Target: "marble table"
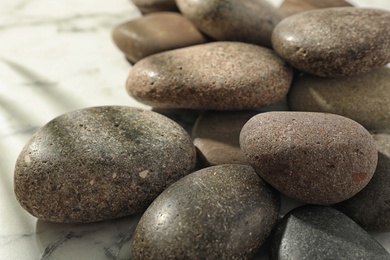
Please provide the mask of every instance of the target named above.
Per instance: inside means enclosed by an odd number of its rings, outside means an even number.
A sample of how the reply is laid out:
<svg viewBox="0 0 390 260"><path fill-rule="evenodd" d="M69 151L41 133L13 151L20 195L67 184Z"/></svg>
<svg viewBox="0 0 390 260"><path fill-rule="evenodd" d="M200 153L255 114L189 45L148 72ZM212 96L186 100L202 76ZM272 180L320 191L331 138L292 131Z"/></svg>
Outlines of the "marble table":
<svg viewBox="0 0 390 260"><path fill-rule="evenodd" d="M131 238L140 215L91 224L58 224L40 221L30 215L20 207L13 193L13 172L16 159L23 146L36 130L58 115L84 107L106 105L123 105L149 108L128 97L124 86L127 75L131 67L113 43L111 39L111 30L117 24L140 16L139 12L129 0L82 0L53 1L45 0L1 0L0 5L0 224L0 260L7 259L25 260L38 259L68 260L73 259L89 259L100 260L129 259ZM390 0L351 0L355 5L377 7L390 10ZM375 238L390 251L390 233L374 234ZM284 200L283 213L293 207L294 203ZM273 0L274 5L280 4L281 0Z"/></svg>

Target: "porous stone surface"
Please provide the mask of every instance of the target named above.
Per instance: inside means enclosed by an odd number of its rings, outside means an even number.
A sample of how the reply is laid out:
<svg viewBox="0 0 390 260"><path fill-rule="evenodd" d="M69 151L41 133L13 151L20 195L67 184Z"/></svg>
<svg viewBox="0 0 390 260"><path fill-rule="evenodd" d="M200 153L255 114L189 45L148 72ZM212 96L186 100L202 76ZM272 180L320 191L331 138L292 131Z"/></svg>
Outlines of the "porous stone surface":
<svg viewBox="0 0 390 260"><path fill-rule="evenodd" d="M390 259L390 254L382 246L357 224L345 215L332 207L316 206L302 206L292 210L280 221L273 234L271 245L271 255L270 259L287 260L314 259L318 260L323 259L342 259L348 260L363 259L368 260L372 259L381 260L386 260Z"/></svg>
<svg viewBox="0 0 390 260"><path fill-rule="evenodd" d="M177 7L176 2L175 0L131 0L134 5L139 9L142 14L153 13L151 12L170 11L174 11L178 12L179 11Z"/></svg>
<svg viewBox="0 0 390 260"><path fill-rule="evenodd" d="M292 69L281 59L272 50L251 44L235 42L212 42L155 54L140 61L131 68L126 84L128 93L137 100L145 104L158 108L181 108L227 110L240 110L257 108L273 104L283 99L288 92L292 79Z"/></svg>
<svg viewBox="0 0 390 260"><path fill-rule="evenodd" d="M21 151L16 163L14 178L14 187L16 196L21 205L34 216L42 220L57 222L90 222L121 217L145 210L149 205L164 189L177 180L191 172L196 162L196 153L190 137L183 128L166 117L150 111L130 107L108 106L86 108L64 114L54 119L38 130Z"/></svg>
<svg viewBox="0 0 390 260"><path fill-rule="evenodd" d="M289 16L298 13L310 10L323 8L338 7L342 7L353 6L352 4L347 1L343 0L320 0L322 1L314 0L284 0L280 6L279 11L285 15Z"/></svg>
<svg viewBox="0 0 390 260"><path fill-rule="evenodd" d="M288 105L291 110L302 111L324 112L338 114L352 119L363 125L366 129L390 129L390 67L382 67L360 75L341 78L324 78L306 74L296 77L288 94Z"/></svg>
<svg viewBox="0 0 390 260"><path fill-rule="evenodd" d="M377 162L377 150L373 139L366 129L354 121L344 117L332 114L304 112L268 112L259 114L251 118L244 126L240 135L240 145L248 161L260 176L282 193L293 198L306 203L326 205L340 202L353 196L366 186L374 173Z"/></svg>
<svg viewBox="0 0 390 260"><path fill-rule="evenodd" d="M186 176L172 185L159 196L144 213L135 230L132 248L132 259L252 259L272 229L277 219L280 203L278 194L256 174L249 165L220 165L203 169Z"/></svg>
<svg viewBox="0 0 390 260"><path fill-rule="evenodd" d="M182 14L190 19L195 25L200 30L215 39L221 41L237 41L251 43L268 47L271 47L271 36L275 25L279 23L283 17L279 12L277 8L264 0L248 0L244 1L226 0L222 1L218 0L198 1L200 0L177 0L177 4Z"/></svg>
<svg viewBox="0 0 390 260"><path fill-rule="evenodd" d="M192 133L193 142L199 153L203 164L207 166L225 164L248 164L239 144L239 136L242 128L248 120L260 112L253 110L246 110L244 111L205 111L197 120L194 126Z"/></svg>
<svg viewBox="0 0 390 260"><path fill-rule="evenodd" d="M179 13L169 12L157 12L120 24L114 28L112 34L114 42L119 49L126 55L130 62L135 63L141 59L156 53L169 50L205 43L207 40L190 21Z"/></svg>
<svg viewBox="0 0 390 260"><path fill-rule="evenodd" d="M377 146L378 152L378 164L374 175L371 180L365 188L353 197L334 206L354 220L366 230L380 232L390 232L390 131L370 131L373 137Z"/></svg>
<svg viewBox="0 0 390 260"><path fill-rule="evenodd" d="M340 77L360 74L384 65L390 62L390 46L388 43L390 40L390 12L385 10L348 7L339 7L335 8L328 8L308 11L288 17L278 24L275 28L272 35L272 46L285 60L299 70L319 76L330 77Z"/></svg>

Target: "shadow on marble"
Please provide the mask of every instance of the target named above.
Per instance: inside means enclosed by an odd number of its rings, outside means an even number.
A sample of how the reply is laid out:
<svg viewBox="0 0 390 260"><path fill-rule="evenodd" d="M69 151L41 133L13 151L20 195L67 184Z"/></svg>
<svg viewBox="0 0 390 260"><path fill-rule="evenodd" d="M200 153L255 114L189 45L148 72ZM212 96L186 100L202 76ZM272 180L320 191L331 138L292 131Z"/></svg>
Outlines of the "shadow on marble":
<svg viewBox="0 0 390 260"><path fill-rule="evenodd" d="M36 239L37 246L42 253L41 260L46 260L53 259L57 260L80 259L109 260L121 260L130 258L131 240L136 226L141 216L141 213L131 216L118 219L100 222L84 224L63 224L47 222L38 220L36 227Z"/></svg>

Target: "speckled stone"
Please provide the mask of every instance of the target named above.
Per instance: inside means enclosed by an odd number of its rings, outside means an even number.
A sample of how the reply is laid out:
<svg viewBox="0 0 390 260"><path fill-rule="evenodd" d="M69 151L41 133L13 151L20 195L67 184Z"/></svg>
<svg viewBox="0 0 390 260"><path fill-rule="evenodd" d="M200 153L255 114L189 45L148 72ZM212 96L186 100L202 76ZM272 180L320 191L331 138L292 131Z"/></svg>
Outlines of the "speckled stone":
<svg viewBox="0 0 390 260"><path fill-rule="evenodd" d="M352 4L344 0L320 0L322 1L314 0L284 0L280 6L279 9L280 12L288 16L298 13L310 10L317 9L335 7L344 7L353 6Z"/></svg>
<svg viewBox="0 0 390 260"><path fill-rule="evenodd" d="M239 144L239 137L241 129L248 120L260 112L253 110L246 110L244 111L206 111L198 118L194 126L192 133L193 142L199 153L203 164L207 166L225 164L248 164Z"/></svg>
<svg viewBox="0 0 390 260"><path fill-rule="evenodd" d="M390 232L390 132L378 131L371 132L378 149L378 164L374 175L366 187L356 195L349 199L334 206L354 220L366 230L380 232Z"/></svg>
<svg viewBox="0 0 390 260"><path fill-rule="evenodd" d="M121 24L114 28L112 34L114 42L118 48L122 51L133 64L141 59L156 53L179 48L205 43L207 40L187 18L178 13L170 12L156 12Z"/></svg>
<svg viewBox="0 0 390 260"><path fill-rule="evenodd" d="M21 151L16 163L14 179L15 194L21 205L34 216L42 220L57 222L92 222L129 215L145 209L164 189L177 180L190 173L195 164L196 157L191 138L178 124L163 116L150 111L128 107L110 106L87 108L64 114L54 119L38 130Z"/></svg>
<svg viewBox="0 0 390 260"><path fill-rule="evenodd" d="M217 0L200 1L198 0L177 0L177 4L181 12L193 22L197 28L213 38L220 41L235 41L251 43L268 47L271 47L271 36L275 25L279 23L283 17L279 12L277 8L272 5L265 0L248 0L244 1L228 0L221 1Z"/></svg>
<svg viewBox="0 0 390 260"><path fill-rule="evenodd" d="M306 203L327 205L340 202L351 197L364 188L374 173L377 162L377 150L373 139L367 130L353 120L333 114L302 112L268 112L259 114L251 118L244 126L240 135L240 145L249 163L253 166L257 173L278 190L288 196Z"/></svg>
<svg viewBox="0 0 390 260"><path fill-rule="evenodd" d="M273 47L285 60L298 69L318 76L331 77L339 77L360 74L384 65L390 62L390 45L388 44L390 40L390 12L378 9L371 9L348 7L338 7L336 8L328 8L308 11L288 17L278 24L273 31L272 42Z"/></svg>
<svg viewBox="0 0 390 260"><path fill-rule="evenodd" d="M178 12L179 11L177 7L176 2L175 0L131 0L135 6L139 9L142 14L153 13L151 12L170 11L174 11Z"/></svg>
<svg viewBox="0 0 390 260"><path fill-rule="evenodd" d="M352 76L341 78L325 78L313 76L308 74L297 77L294 81L288 95L288 104L291 110L303 111L324 112L338 114L352 119L358 122L368 129L390 129L390 67L383 67L357 76Z"/></svg>
<svg viewBox="0 0 390 260"><path fill-rule="evenodd" d="M251 109L266 106L280 101L288 92L292 79L292 69L270 49L250 44L235 42L213 42L165 52L150 56L138 62L130 71L127 81L127 91L135 99L145 104L158 108L181 108L227 110L238 110Z"/></svg>
<svg viewBox="0 0 390 260"><path fill-rule="evenodd" d="M342 213L330 207L316 206L304 206L294 209L285 216L278 225L274 232L272 239L270 260L300 260L304 259L317 260L333 259L354 260L358 259L371 260L390 260L390 254L374 239L356 223Z"/></svg>
<svg viewBox="0 0 390 260"><path fill-rule="evenodd" d="M132 249L132 259L251 259L269 234L277 219L280 203L278 194L260 178L249 165L220 165L203 169L186 176L169 187L154 201L141 218L135 231Z"/></svg>

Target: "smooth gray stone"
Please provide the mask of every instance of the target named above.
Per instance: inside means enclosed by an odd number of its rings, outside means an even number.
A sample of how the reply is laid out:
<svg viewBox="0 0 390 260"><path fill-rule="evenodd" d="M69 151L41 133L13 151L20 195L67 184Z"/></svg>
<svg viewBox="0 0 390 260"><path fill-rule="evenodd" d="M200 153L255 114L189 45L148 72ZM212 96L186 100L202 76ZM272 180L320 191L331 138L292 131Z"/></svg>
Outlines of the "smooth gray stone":
<svg viewBox="0 0 390 260"><path fill-rule="evenodd" d="M304 259L313 260L336 260L340 259L347 260L386 260L390 259L390 254L362 228L352 220L342 213L331 207L317 206L303 206L294 209L285 215L274 231L271 244L271 260L300 260Z"/></svg>

